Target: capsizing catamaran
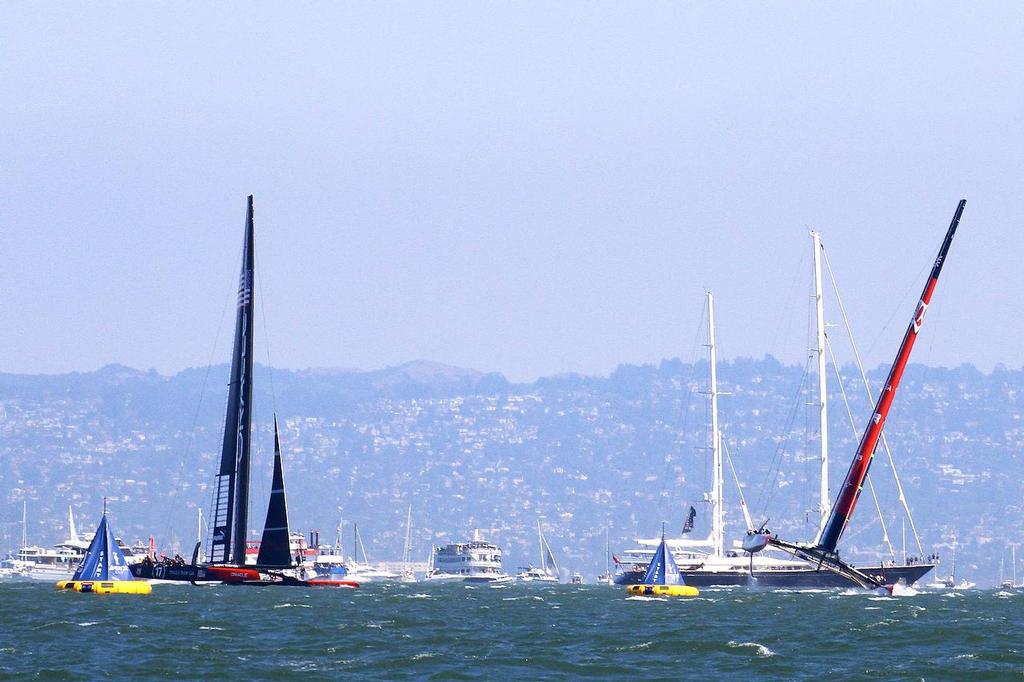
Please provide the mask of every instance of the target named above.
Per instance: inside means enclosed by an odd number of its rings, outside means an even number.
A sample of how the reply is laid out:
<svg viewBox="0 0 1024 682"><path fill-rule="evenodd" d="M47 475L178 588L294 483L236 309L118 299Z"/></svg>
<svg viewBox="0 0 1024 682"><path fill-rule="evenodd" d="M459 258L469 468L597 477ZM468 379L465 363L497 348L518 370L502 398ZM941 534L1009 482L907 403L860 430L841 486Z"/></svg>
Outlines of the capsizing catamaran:
<svg viewBox="0 0 1024 682"><path fill-rule="evenodd" d="M861 438L854 458L826 521L815 543L799 543L783 540L764 527L748 532L742 543L743 549L752 556L768 547L778 548L862 587L892 589L894 582L891 576L873 574L856 568L840 559L837 545L848 525L858 500L890 409L921 327L967 201L963 198L958 205L888 376L879 395L870 420Z"/></svg>
<svg viewBox="0 0 1024 682"><path fill-rule="evenodd" d="M191 562L145 562L131 566L132 575L141 578L175 581L219 581L241 584L358 587L358 583L346 580L301 579L301 568L291 555L279 433L275 415L274 432L275 449L273 479L266 520L256 565L249 565L246 560L246 545L250 482L253 370L254 287L255 281L253 199L251 194L248 201L228 397L225 419L220 467L216 479L210 543L205 562L198 562L201 543L196 543Z"/></svg>

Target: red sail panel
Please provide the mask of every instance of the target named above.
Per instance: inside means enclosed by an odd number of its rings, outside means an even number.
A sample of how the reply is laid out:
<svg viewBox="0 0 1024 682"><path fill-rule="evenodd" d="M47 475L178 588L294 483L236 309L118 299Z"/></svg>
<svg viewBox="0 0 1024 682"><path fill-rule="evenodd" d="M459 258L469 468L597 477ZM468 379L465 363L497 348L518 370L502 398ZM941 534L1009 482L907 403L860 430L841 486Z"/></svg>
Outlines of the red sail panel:
<svg viewBox="0 0 1024 682"><path fill-rule="evenodd" d="M967 200L961 200L957 208L905 335L895 360L877 401L872 417L859 443L857 451L817 545L822 550L833 552L851 517L858 500L890 408L921 326Z"/></svg>

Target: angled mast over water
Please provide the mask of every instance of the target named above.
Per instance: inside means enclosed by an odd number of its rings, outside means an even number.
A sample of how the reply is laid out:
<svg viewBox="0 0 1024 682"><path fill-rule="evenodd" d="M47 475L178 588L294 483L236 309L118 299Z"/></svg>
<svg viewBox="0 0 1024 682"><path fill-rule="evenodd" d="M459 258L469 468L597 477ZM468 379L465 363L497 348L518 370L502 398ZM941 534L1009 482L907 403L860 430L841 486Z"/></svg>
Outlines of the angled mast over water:
<svg viewBox="0 0 1024 682"><path fill-rule="evenodd" d="M941 247L889 374L880 393L869 423L861 439L855 456L837 497L828 520L817 543L817 548L825 552L834 553L837 545L849 522L860 495L882 431L914 345L916 341L947 255L967 201L960 200Z"/></svg>
<svg viewBox="0 0 1024 682"><path fill-rule="evenodd" d="M241 269L239 280L237 310L228 399L225 418L220 468L216 479L211 548L208 558L209 562L245 566L245 554L250 468L252 384L253 364L254 264L253 196L249 194Z"/></svg>
<svg viewBox="0 0 1024 682"><path fill-rule="evenodd" d="M878 397L872 416L859 442L856 453L819 537L814 545L793 543L782 540L763 528L748 535L743 544L745 551L758 552L768 545L773 545L806 559L811 560L864 586L882 586L881 581L862 572L840 560L836 549L856 506L890 409L921 327L967 201L961 199L950 224L887 378Z"/></svg>

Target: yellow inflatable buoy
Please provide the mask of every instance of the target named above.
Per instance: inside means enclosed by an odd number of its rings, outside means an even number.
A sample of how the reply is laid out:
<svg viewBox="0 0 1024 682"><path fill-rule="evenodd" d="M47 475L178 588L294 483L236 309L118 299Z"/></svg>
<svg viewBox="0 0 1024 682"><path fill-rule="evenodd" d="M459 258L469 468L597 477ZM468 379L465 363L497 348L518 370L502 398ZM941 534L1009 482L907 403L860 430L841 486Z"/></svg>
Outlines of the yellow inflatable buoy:
<svg viewBox="0 0 1024 682"><path fill-rule="evenodd" d="M627 586L627 593L631 595L643 596L695 597L699 595L699 590L695 587L687 585L651 585L639 584Z"/></svg>
<svg viewBox="0 0 1024 682"><path fill-rule="evenodd" d="M71 579L58 581L55 586L59 590L67 590L83 593L108 594L151 594L152 586L146 581L134 580L126 561L108 524L104 500L104 514L86 553Z"/></svg>
<svg viewBox="0 0 1024 682"><path fill-rule="evenodd" d="M151 594L152 586L147 582L139 580L92 581L72 580L63 580L56 584L57 589L64 590L71 590L82 593L109 594Z"/></svg>

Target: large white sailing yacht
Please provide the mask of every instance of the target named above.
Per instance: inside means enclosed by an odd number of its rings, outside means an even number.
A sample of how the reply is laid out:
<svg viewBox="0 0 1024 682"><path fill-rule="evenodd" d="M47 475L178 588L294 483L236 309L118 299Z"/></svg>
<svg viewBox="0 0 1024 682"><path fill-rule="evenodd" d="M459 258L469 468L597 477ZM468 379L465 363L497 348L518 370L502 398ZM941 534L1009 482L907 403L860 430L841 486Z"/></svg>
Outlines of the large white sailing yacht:
<svg viewBox="0 0 1024 682"><path fill-rule="evenodd" d="M670 538L665 541L689 586L747 584L753 575L794 571L806 567L806 562L765 554L755 555L752 559L737 549L726 549L724 538L725 515L724 504L724 464L718 414L717 355L715 336L714 299L712 292L705 292L708 317L709 391L711 414L712 484L706 495L711 510L712 522L710 534L704 539ZM614 579L617 585L639 584L662 538L636 538L636 547L626 550L616 562L619 570ZM740 507L748 527L753 528L741 490Z"/></svg>

